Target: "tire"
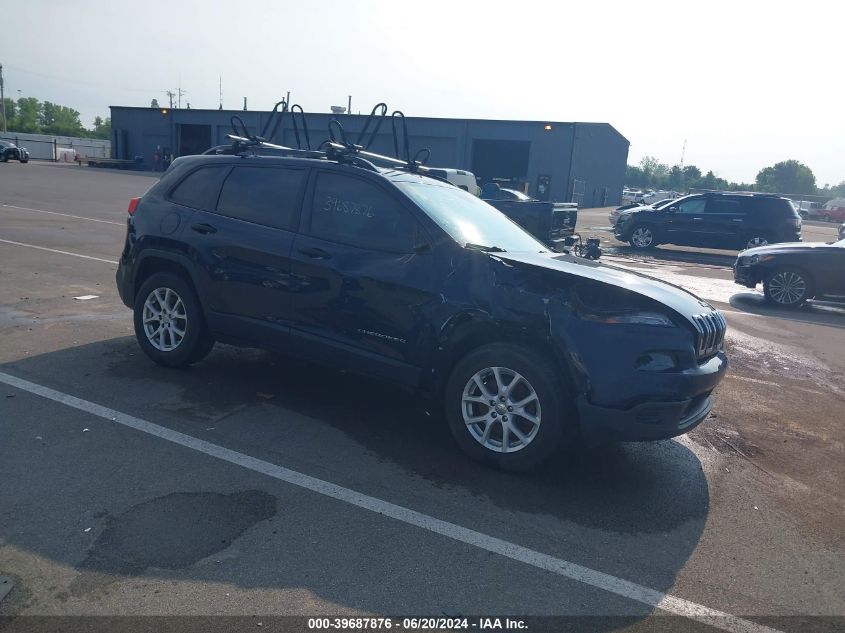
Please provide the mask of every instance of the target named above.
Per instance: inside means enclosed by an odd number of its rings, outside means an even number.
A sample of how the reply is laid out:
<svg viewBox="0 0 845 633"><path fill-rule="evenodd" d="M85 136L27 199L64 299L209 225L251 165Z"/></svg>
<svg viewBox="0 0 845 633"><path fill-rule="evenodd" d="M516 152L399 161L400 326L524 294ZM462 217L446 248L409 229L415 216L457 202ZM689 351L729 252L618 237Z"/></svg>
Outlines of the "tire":
<svg viewBox="0 0 845 633"><path fill-rule="evenodd" d="M2 163L8 162L9 158L7 154L2 154L4 155L0 156L0 162L4 162Z"/></svg>
<svg viewBox="0 0 845 633"><path fill-rule="evenodd" d="M552 456L558 450L565 429L575 426L567 417L564 408L565 393L557 366L540 355L510 344L498 343L483 346L469 353L457 363L448 381L444 395L444 407L451 433L462 450L474 460L511 471L521 471L534 468ZM478 418L478 422L473 424L465 421Z"/></svg>
<svg viewBox="0 0 845 633"><path fill-rule="evenodd" d="M813 287L812 280L806 272L795 268L781 268L775 270L767 276L763 283L765 296L768 301L780 307L793 308L801 306L805 301L813 296Z"/></svg>
<svg viewBox="0 0 845 633"><path fill-rule="evenodd" d="M769 237L763 234L751 234L746 238L745 243L744 249L748 249L753 248L760 246L765 246L771 243Z"/></svg>
<svg viewBox="0 0 845 633"><path fill-rule="evenodd" d="M640 224L634 226L631 231L629 242L631 246L638 250L647 250L653 248L657 245L656 233L654 228L650 225Z"/></svg>
<svg viewBox="0 0 845 633"><path fill-rule="evenodd" d="M208 331L200 304L191 285L177 275L167 272L160 272L152 275L143 283L136 296L134 306L134 322L136 338L145 354L158 364L170 367L183 367L202 360L212 349L215 341ZM161 329L162 322L155 319L156 306L160 310L163 304L168 305L169 315L164 321L165 329ZM144 322L145 316L149 319L146 328ZM180 329L183 333L180 339Z"/></svg>
<svg viewBox="0 0 845 633"><path fill-rule="evenodd" d="M830 222L831 221L831 217L830 214L825 214L822 219L826 222Z"/></svg>
<svg viewBox="0 0 845 633"><path fill-rule="evenodd" d="M20 163L24 164L29 162L29 159L27 158L25 159L20 159Z"/></svg>

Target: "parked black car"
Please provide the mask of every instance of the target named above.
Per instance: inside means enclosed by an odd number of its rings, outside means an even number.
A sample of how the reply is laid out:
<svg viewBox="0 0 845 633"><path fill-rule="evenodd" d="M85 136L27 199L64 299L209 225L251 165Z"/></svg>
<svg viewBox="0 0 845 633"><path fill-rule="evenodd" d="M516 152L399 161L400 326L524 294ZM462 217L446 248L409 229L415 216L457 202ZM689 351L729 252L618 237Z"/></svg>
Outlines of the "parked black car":
<svg viewBox="0 0 845 633"><path fill-rule="evenodd" d="M801 219L790 200L779 196L764 194L706 193L681 197L668 206L658 209L643 208L622 216L614 227L615 236L638 249L649 249L663 243L690 246L733 249L740 249L780 242L801 241Z"/></svg>
<svg viewBox="0 0 845 633"><path fill-rule="evenodd" d="M734 267L734 278L736 283L752 288L762 281L766 298L772 303L785 307L797 307L809 299L828 295L845 296L845 238L831 244L823 243L802 243L780 244L749 249L740 253Z"/></svg>
<svg viewBox="0 0 845 633"><path fill-rule="evenodd" d="M572 235L577 223L578 207L577 203L567 203L536 200L516 190L499 187L496 183L487 183L482 187L480 197L492 206L504 214L546 245L554 249L563 246L566 237Z"/></svg>
<svg viewBox="0 0 845 633"><path fill-rule="evenodd" d="M0 140L0 162L7 162L11 159L20 161L22 163L26 163L29 161L30 155L26 148L21 148L9 141Z"/></svg>
<svg viewBox="0 0 845 633"><path fill-rule="evenodd" d="M728 366L722 346L726 323L719 311L678 287L620 269L551 251L482 200L447 183L403 170L384 170L309 158L210 155L179 158L147 194L130 202L127 236L116 277L121 300L133 310L136 336L144 353L161 365L184 366L204 358L216 341L271 349L383 379L439 398L455 440L470 456L510 469L526 469L550 457L561 443L579 432L589 439L660 439L685 433L701 422L712 408L712 393Z"/></svg>

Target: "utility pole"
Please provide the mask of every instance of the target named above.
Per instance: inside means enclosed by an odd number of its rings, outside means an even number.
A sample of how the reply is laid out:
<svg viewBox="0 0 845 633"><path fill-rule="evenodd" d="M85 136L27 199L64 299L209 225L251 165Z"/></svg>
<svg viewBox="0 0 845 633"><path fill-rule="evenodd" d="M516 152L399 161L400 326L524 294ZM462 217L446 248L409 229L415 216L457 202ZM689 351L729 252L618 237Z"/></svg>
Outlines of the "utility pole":
<svg viewBox="0 0 845 633"><path fill-rule="evenodd" d="M177 107L178 108L176 109L181 108L181 98L187 91L182 90L181 87L177 89L178 94Z"/></svg>
<svg viewBox="0 0 845 633"><path fill-rule="evenodd" d="M352 101L352 97L350 94L348 97L348 101L347 114L352 114L351 105Z"/></svg>
<svg viewBox="0 0 845 633"><path fill-rule="evenodd" d="M680 163L681 169L684 166L685 152L687 141L685 138L683 145L681 158Z"/></svg>
<svg viewBox="0 0 845 633"><path fill-rule="evenodd" d="M246 111L247 109L247 97L244 97L243 100L243 110Z"/></svg>
<svg viewBox="0 0 845 633"><path fill-rule="evenodd" d="M223 96L222 89L222 75L219 75L219 110L223 110L222 103Z"/></svg>
<svg viewBox="0 0 845 633"><path fill-rule="evenodd" d="M169 98L169 106L172 111L173 108L173 99L175 95L176 94L172 91L169 90L165 92Z"/></svg>
<svg viewBox="0 0 845 633"><path fill-rule="evenodd" d="M2 110L3 124L3 132L6 133L7 131L7 125L6 113L5 100L4 87L3 72L2 74L3 67L0 63L0 109Z"/></svg>

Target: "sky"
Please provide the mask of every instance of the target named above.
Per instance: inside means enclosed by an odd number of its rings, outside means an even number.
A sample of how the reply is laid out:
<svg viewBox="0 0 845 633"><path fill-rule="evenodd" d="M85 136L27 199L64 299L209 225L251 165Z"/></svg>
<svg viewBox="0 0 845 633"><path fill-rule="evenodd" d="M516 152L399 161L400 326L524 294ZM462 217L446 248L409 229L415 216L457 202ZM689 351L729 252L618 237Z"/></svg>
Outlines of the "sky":
<svg viewBox="0 0 845 633"><path fill-rule="evenodd" d="M292 101L311 111L328 112L331 105L345 106L351 94L354 111L369 111L379 100L411 116L609 122L630 141L629 163L634 164L648 154L671 166L682 161L736 182L753 182L758 170L782 160L796 159L811 167L820 186L845 181L845 78L845 4L830 1L757 2L748 0L585 2L429 0L418 2L349 0L321 2L181 0L0 0L0 62L3 66L7 97L30 96L75 108L89 128L95 116L109 116L108 105L148 106L153 98L166 105L168 90L184 89L183 107L217 108L221 77L224 108L240 109L246 95L250 109L269 109L290 90Z"/></svg>

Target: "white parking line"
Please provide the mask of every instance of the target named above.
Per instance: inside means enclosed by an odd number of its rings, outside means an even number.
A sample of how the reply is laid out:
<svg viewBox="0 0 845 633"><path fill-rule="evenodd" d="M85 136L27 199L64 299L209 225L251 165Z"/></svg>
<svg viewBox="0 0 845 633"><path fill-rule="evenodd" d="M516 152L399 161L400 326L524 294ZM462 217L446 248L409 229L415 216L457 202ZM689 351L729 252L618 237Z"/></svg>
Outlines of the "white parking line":
<svg viewBox="0 0 845 633"><path fill-rule="evenodd" d="M124 227L125 223L99 219L58 212L39 209L16 206L17 205L2 204L0 207L8 208L41 213L62 216L94 222L110 224Z"/></svg>
<svg viewBox="0 0 845 633"><path fill-rule="evenodd" d="M0 372L0 382L19 389L213 457L267 476L440 535L623 597L659 609L735 633L778 633L774 629L608 574L549 555L352 490L167 428L130 415Z"/></svg>
<svg viewBox="0 0 845 633"><path fill-rule="evenodd" d="M0 238L0 243L2 243L31 248L59 254L67 255L117 265L118 261L109 260L81 254L55 249L4 239Z"/></svg>

